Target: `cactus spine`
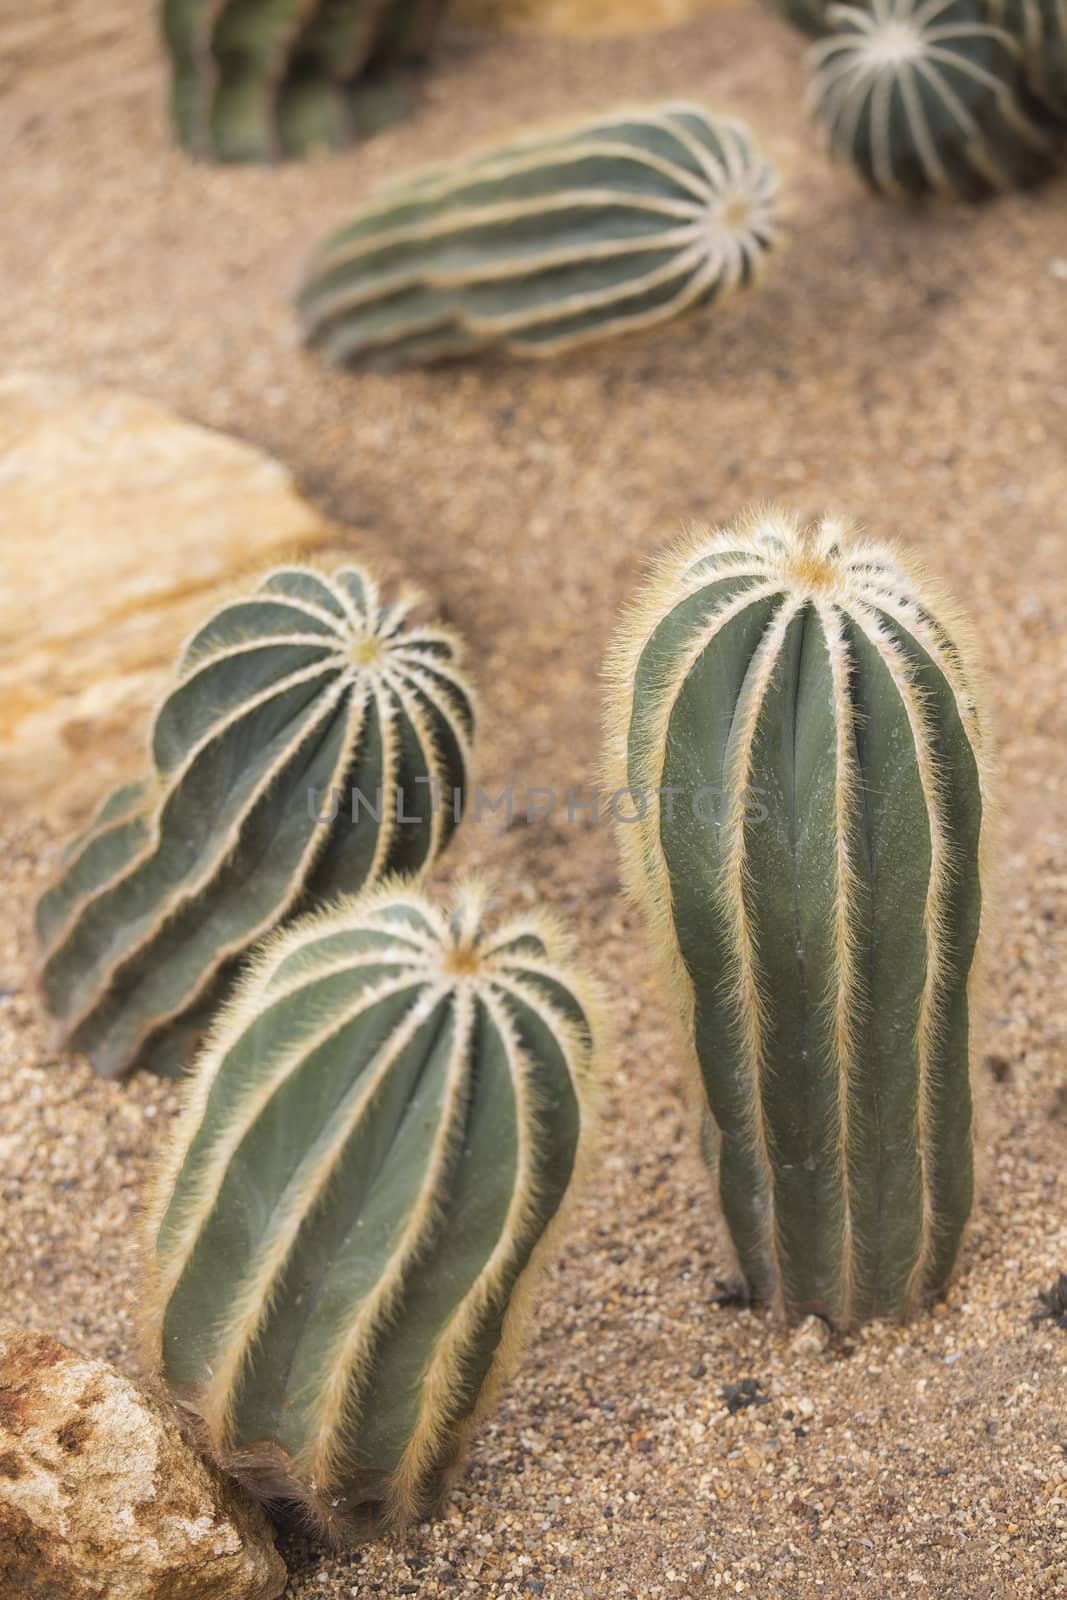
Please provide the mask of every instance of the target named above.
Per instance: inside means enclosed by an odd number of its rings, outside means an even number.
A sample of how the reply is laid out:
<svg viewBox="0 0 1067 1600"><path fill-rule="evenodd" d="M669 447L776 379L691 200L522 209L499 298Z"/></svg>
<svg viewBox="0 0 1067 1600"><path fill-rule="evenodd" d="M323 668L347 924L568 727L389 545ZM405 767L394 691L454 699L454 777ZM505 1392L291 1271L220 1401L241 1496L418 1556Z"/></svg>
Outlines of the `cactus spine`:
<svg viewBox="0 0 1067 1600"><path fill-rule="evenodd" d="M172 114L179 141L192 153L226 161L264 161L347 143L404 111L404 96L395 84L395 71L427 48L445 0L222 0L162 0L162 27L173 70Z"/></svg>
<svg viewBox="0 0 1067 1600"><path fill-rule="evenodd" d="M199 1063L148 1214L153 1258L149 1338L172 1396L194 1419L213 1457L264 1496L298 1503L335 1538L367 1535L424 1516L436 1503L471 1428L512 1363L522 1305L587 1137L594 1005L557 929L535 917L492 930L483 921L483 891L466 884L444 913L405 887L387 885L284 930L270 941L235 996Z"/></svg>
<svg viewBox="0 0 1067 1600"><path fill-rule="evenodd" d="M902 1314L946 1283L972 1203L972 1117L968 988L980 918L979 851L983 809L981 735L957 625L893 550L851 538L834 522L803 533L786 517L768 513L732 531L701 537L667 558L616 647L613 726L625 781L639 795L644 818L620 831L631 884L647 911L678 986L706 1091L707 1149L742 1272L752 1293L790 1315L815 1312L845 1326L869 1316Z"/></svg>
<svg viewBox="0 0 1067 1600"><path fill-rule="evenodd" d="M617 333L651 327L751 281L777 234L777 181L741 125L685 104L664 104L536 133L513 144L417 175L384 190L319 249L298 300L308 338L333 362L361 362L385 366L473 354L494 347L522 356L550 356Z"/></svg>
<svg viewBox="0 0 1067 1600"><path fill-rule="evenodd" d="M826 128L833 153L852 161L865 180L879 192L898 195L938 191L972 197L1032 181L1048 172L1056 157L1047 117L1030 93L1022 41L1006 28L992 25L989 0L867 0L862 4L832 5L827 13L832 33L812 47L814 111Z"/></svg>
<svg viewBox="0 0 1067 1600"><path fill-rule="evenodd" d="M85 1051L100 1074L113 1078L142 1063L164 1073L177 1070L236 961L255 941L307 899L358 889L393 871L416 872L440 854L454 825L453 796L466 782L473 725L472 694L462 669L460 641L439 626L404 626L415 595L386 606L370 574L351 565L329 576L298 566L273 571L250 596L227 604L198 631L184 650L173 685L156 714L151 735L152 778L113 794L63 860L60 877L37 906L44 1000L70 1047Z"/></svg>

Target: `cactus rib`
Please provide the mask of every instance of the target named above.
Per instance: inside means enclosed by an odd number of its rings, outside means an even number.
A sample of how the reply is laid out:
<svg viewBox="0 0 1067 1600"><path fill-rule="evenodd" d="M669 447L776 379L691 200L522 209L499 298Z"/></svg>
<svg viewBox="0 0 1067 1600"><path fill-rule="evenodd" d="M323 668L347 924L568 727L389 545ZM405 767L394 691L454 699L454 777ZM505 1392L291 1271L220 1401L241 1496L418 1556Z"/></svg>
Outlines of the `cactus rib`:
<svg viewBox="0 0 1067 1600"><path fill-rule="evenodd" d="M672 103L615 114L531 135L511 145L426 171L384 190L315 253L299 301L307 337L333 361L372 362L383 365L472 354L494 347L519 356L549 356L613 334L655 325L751 281L777 234L777 180L740 123L712 118L698 107Z"/></svg>
<svg viewBox="0 0 1067 1600"><path fill-rule="evenodd" d="M623 780L643 799L638 823L620 830L629 884L643 905L678 987L682 1017L694 1040L710 1120L708 1131L723 1209L749 1289L790 1315L813 1311L844 1325L878 1314L902 1314L944 1285L955 1261L972 1198L972 1127L968 995L980 918L979 858L983 808L982 738L958 623L894 551L857 540L835 522L802 531L784 515L768 514L725 534L702 536L668 558L616 644L612 722ZM693 796L722 795L721 815L708 819Z"/></svg>
<svg viewBox="0 0 1067 1600"><path fill-rule="evenodd" d="M1009 29L992 25L987 0L866 0L830 6L828 18L832 32L812 47L815 74L811 99L834 153L851 160L872 188L887 194L956 193L969 198L1036 180L1050 170L1057 155L1047 116L1030 92L1022 43Z"/></svg>
<svg viewBox="0 0 1067 1600"><path fill-rule="evenodd" d="M258 1492L302 1505L321 1528L343 1539L403 1524L434 1507L471 1427L511 1364L523 1299L588 1137L595 998L571 970L566 940L539 917L488 929L481 888L464 884L446 912L394 883L305 919L268 940L204 1050L149 1207L152 1290L147 1332L171 1394L192 1416L211 1455Z"/></svg>
<svg viewBox="0 0 1067 1600"><path fill-rule="evenodd" d="M416 871L441 852L454 825L453 794L466 783L474 709L457 638L438 626L404 627L415 595L384 606L373 578L350 566L329 577L306 568L278 568L250 596L225 606L200 629L183 652L175 682L156 713L151 738L152 778L111 796L88 831L67 851L59 880L40 900L37 917L44 999L70 1046L85 1051L103 1076L116 1076L147 1060L160 1072L180 1064L184 1029L173 1032L174 1056L164 1048L164 1031L177 1020L196 1028L218 996L234 960L307 897L357 890L394 870Z"/></svg>

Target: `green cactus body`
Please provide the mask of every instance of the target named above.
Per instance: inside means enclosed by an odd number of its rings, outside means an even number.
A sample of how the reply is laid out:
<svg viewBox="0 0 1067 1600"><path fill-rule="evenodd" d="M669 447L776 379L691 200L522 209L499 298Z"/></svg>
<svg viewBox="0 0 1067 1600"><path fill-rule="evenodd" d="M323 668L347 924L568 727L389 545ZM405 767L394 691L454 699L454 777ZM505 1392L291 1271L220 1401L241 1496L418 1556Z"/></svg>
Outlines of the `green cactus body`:
<svg viewBox="0 0 1067 1600"><path fill-rule="evenodd" d="M829 30L827 12L834 0L764 0L765 5L797 29L813 37L819 37Z"/></svg>
<svg viewBox="0 0 1067 1600"><path fill-rule="evenodd" d="M436 858L455 824L454 793L465 785L473 723L472 698L456 637L436 626L404 627L414 597L384 606L372 577L351 565L330 576L297 566L271 572L252 595L226 605L197 632L184 651L174 684L156 713L151 736L152 779L117 791L63 858L59 879L37 906L43 997L70 1047L86 1051L99 1073L113 1078L140 1064L162 1072L177 1071L237 960L255 940L308 899L357 890L394 871L416 872Z"/></svg>
<svg viewBox="0 0 1067 1600"><path fill-rule="evenodd" d="M1067 118L1067 0L989 0L991 20L1008 31L1021 42L1027 78L1033 94L1060 120Z"/></svg>
<svg viewBox="0 0 1067 1600"><path fill-rule="evenodd" d="M332 361L386 366L474 354L493 347L521 356L550 356L617 333L651 327L751 281L777 235L777 180L741 125L680 103L625 111L538 134L465 160L431 169L384 189L315 255L299 300L308 339Z"/></svg>
<svg viewBox="0 0 1067 1600"><path fill-rule="evenodd" d="M1053 167L1057 153L1046 113L1030 93L1022 43L1008 28L991 26L989 0L868 0L863 4L832 5L827 13L832 32L811 49L815 69L812 96L815 113L827 130L832 152L851 161L872 188L887 194L955 193L970 198L1037 180Z"/></svg>
<svg viewBox="0 0 1067 1600"><path fill-rule="evenodd" d="M483 923L481 891L465 885L445 913L403 886L385 886L283 930L265 947L200 1059L150 1210L153 1269L149 1338L172 1397L197 1420L203 1443L220 1463L264 1496L301 1503L320 1527L340 1538L367 1535L427 1514L437 1501L471 1428L513 1361L519 1320L547 1229L559 1211L587 1136L593 1017L587 986L573 974L559 931L535 918L492 930Z"/></svg>
<svg viewBox="0 0 1067 1600"><path fill-rule="evenodd" d="M801 534L789 520L771 513L732 532L700 538L667 560L616 648L614 725L625 782L639 795L643 818L620 830L633 891L646 907L678 986L706 1091L707 1148L742 1272L751 1291L790 1315L815 1312L843 1326L874 1315L898 1315L942 1287L952 1270L972 1201L972 1131L968 989L980 919L979 846L983 811L979 728L955 623L946 631L944 609L890 549L849 539L835 523Z"/></svg>
<svg viewBox="0 0 1067 1600"><path fill-rule="evenodd" d="M174 122L181 143L192 152L227 161L261 161L347 143L405 108L404 95L390 80L395 69L427 47L444 0L162 0L163 37L172 61Z"/></svg>

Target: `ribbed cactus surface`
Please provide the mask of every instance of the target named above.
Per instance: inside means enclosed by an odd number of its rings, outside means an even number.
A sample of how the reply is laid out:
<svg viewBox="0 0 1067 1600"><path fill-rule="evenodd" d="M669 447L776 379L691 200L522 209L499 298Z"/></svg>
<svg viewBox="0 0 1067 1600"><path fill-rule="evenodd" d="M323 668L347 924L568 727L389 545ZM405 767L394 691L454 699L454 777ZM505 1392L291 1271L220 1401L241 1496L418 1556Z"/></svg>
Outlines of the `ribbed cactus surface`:
<svg viewBox="0 0 1067 1600"><path fill-rule="evenodd" d="M989 0L991 21L1007 29L1021 43L1028 82L1033 94L1060 120L1067 119L1067 0Z"/></svg>
<svg viewBox="0 0 1067 1600"><path fill-rule="evenodd" d="M315 254L299 302L308 338L332 361L390 365L474 354L493 347L521 356L550 356L617 333L649 328L752 280L777 233L777 179L742 125L685 104L667 104L621 112L542 132L465 160L431 169L381 191Z"/></svg>
<svg viewBox="0 0 1067 1600"><path fill-rule="evenodd" d="M392 871L415 872L434 859L448 839L455 819L454 792L465 784L474 714L457 638L437 625L405 626L412 598L385 605L367 572L351 565L329 575L298 566L272 571L252 594L223 606L189 641L151 731L152 777L113 794L86 833L68 849L57 880L37 908L43 997L70 1047L85 1051L100 1074L113 1078L142 1063L164 1073L178 1068L237 957L305 900L361 888Z"/></svg>
<svg viewBox="0 0 1067 1600"><path fill-rule="evenodd" d="M744 1278L753 1293L792 1315L815 1312L845 1326L869 1316L901 1314L946 1283L972 1203L972 1112L969 983L980 919L979 852L983 813L981 735L958 630L940 601L893 550L851 538L833 522L802 533L788 518L768 513L729 531L695 539L666 560L627 624L615 654L614 732L640 821L620 829L632 887L643 903L676 981L706 1091L708 1156Z"/></svg>
<svg viewBox="0 0 1067 1600"><path fill-rule="evenodd" d="M993 25L990 0L867 0L861 4L832 5L827 13L831 32L813 47L813 105L836 154L851 161L871 186L888 195L937 191L970 197L1030 182L1044 175L1055 162L1056 147L1045 113L1033 96L1023 42L1010 27Z"/></svg>
<svg viewBox="0 0 1067 1600"><path fill-rule="evenodd" d="M181 143L193 153L227 161L263 161L350 142L403 110L403 96L392 80L394 70L426 49L446 0L162 0L162 25L173 73L172 106L174 124Z"/></svg>
<svg viewBox="0 0 1067 1600"><path fill-rule="evenodd" d="M465 885L443 911L408 889L388 885L287 929L268 943L202 1055L149 1211L155 1261L149 1333L171 1395L195 1418L211 1454L259 1493L301 1503L320 1527L342 1538L369 1534L423 1515L436 1503L472 1424L512 1362L521 1312L544 1233L559 1211L587 1135L593 1023L590 1000L557 930L534 917L494 929L485 923L481 891Z"/></svg>

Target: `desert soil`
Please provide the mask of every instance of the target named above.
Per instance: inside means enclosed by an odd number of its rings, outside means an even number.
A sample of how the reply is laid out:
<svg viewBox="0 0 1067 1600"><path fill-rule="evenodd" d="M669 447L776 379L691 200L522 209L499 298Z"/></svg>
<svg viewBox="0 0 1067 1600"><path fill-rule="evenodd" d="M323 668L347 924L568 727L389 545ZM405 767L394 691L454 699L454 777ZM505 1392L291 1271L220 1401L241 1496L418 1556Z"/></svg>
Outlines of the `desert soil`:
<svg viewBox="0 0 1067 1600"><path fill-rule="evenodd" d="M495 868L507 907L548 900L571 920L611 996L621 1044L609 1066L602 1161L540 1295L523 1368L475 1445L444 1515L407 1536L341 1557L291 1540L292 1598L539 1594L553 1600L716 1594L1048 1600L1067 1593L1067 1331L1028 1319L1037 1295L1067 1263L1067 1068L1063 1029L1067 956L1067 631L1067 180L981 208L898 209L875 200L822 156L804 118L802 45L755 8L712 14L658 36L589 42L450 29L418 116L361 149L272 172L195 166L170 147L150 6L138 0L57 0L0 20L2 362L134 389L275 452L293 468L304 492L349 529L351 550L424 585L470 639L484 689L482 784L590 792L599 762L599 667L617 610L658 548L688 523L727 521L754 501L779 500L807 517L829 506L918 551L977 619L1000 750L999 900L978 1076L985 1090L985 1187L954 1287L906 1328L876 1324L822 1352L797 1353L766 1313L714 1303L729 1257L694 1149L681 1060L635 914L621 900L610 830L561 811L532 825L470 824L447 864ZM694 96L750 120L786 177L792 239L761 288L692 322L545 367L502 364L383 377L330 373L300 349L288 300L306 251L380 179L543 116L658 96ZM10 1316L133 1367L138 1294L134 1247L138 1189L174 1107L173 1089L148 1077L111 1087L50 1047L28 983L30 905L54 859L58 828L46 813L5 819L0 1110L0 1295ZM731 1410L724 1397L748 1378L767 1402Z"/></svg>

